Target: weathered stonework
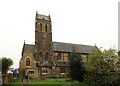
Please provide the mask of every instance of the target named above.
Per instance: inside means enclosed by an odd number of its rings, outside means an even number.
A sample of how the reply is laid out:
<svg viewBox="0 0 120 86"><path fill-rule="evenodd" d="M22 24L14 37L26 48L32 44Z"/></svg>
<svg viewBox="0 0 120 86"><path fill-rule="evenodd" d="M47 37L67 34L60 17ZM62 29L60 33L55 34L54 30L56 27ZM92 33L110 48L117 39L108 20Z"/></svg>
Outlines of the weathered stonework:
<svg viewBox="0 0 120 86"><path fill-rule="evenodd" d="M35 45L25 44L25 41L24 43L22 51L22 58L20 60L19 70L19 74L21 78L27 76L30 78L36 78L40 79L42 77L49 77L47 78L54 77L68 77L68 70L69 56L72 51L72 48L75 47L77 53L78 52L80 54L83 59L83 62L86 62L87 60L87 56L91 53L92 49L93 49L97 48L95 46L81 45L65 43L56 42L52 42L52 33L51 20L50 15L48 16L43 15L39 14L36 11L35 26Z"/></svg>

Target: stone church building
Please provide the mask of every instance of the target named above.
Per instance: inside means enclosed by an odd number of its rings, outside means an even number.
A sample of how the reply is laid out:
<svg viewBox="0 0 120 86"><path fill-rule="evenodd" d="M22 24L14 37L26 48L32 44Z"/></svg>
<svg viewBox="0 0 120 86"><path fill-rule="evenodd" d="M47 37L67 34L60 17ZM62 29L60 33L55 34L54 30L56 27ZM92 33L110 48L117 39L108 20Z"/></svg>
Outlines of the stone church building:
<svg viewBox="0 0 120 86"><path fill-rule="evenodd" d="M33 77L34 78L39 78L43 76L46 77L67 77L68 75L68 70L69 56L72 51L74 46L76 52L82 57L82 61L84 62L86 61L89 54L91 53L92 49L96 49L96 47L94 46L83 45L75 44L66 43L58 42L53 42L52 39L52 25L50 14L49 16L38 14L36 11L35 24L35 44L26 44L24 41L22 52L22 56L20 60L19 67L19 71L20 77L29 76L29 78Z"/></svg>

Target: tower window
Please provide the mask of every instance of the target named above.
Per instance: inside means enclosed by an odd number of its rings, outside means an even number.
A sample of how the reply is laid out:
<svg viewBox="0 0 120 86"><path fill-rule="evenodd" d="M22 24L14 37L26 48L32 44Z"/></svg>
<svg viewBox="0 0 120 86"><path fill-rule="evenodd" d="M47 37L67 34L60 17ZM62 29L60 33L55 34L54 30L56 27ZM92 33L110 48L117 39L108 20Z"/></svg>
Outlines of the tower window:
<svg viewBox="0 0 120 86"><path fill-rule="evenodd" d="M62 54L58 53L57 58L57 60L61 60L61 55Z"/></svg>
<svg viewBox="0 0 120 86"><path fill-rule="evenodd" d="M70 54L68 54L68 62L70 59Z"/></svg>
<svg viewBox="0 0 120 86"><path fill-rule="evenodd" d="M35 27L37 28L37 27L37 21L35 25L36 25Z"/></svg>
<svg viewBox="0 0 120 86"><path fill-rule="evenodd" d="M28 57L26 60L26 66L30 66L30 59Z"/></svg>
<svg viewBox="0 0 120 86"><path fill-rule="evenodd" d="M42 32L42 24L40 24L40 32Z"/></svg>
<svg viewBox="0 0 120 86"><path fill-rule="evenodd" d="M50 26L50 32L51 30L51 24Z"/></svg>
<svg viewBox="0 0 120 86"><path fill-rule="evenodd" d="M46 52L45 57L45 59L48 59L48 52Z"/></svg>
<svg viewBox="0 0 120 86"><path fill-rule="evenodd" d="M47 32L47 23L45 26L45 32Z"/></svg>
<svg viewBox="0 0 120 86"><path fill-rule="evenodd" d="M39 53L40 58L42 58L42 52Z"/></svg>

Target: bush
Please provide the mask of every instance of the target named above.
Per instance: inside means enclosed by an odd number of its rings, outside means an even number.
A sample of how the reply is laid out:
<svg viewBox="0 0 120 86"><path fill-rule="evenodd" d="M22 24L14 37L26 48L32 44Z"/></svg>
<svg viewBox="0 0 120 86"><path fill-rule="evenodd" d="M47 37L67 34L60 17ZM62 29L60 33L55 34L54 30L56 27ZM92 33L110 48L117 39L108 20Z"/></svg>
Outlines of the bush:
<svg viewBox="0 0 120 86"><path fill-rule="evenodd" d="M104 74L100 74L96 72L97 73L87 73L85 76L85 82L89 83L90 84L94 84L103 85L107 85L110 86L108 85L117 86L120 84L120 74L115 72L111 72Z"/></svg>
<svg viewBox="0 0 120 86"><path fill-rule="evenodd" d="M119 80L120 82L120 74L115 72L111 72L107 73L103 78L104 78L104 83L110 85L118 86L120 84Z"/></svg>
<svg viewBox="0 0 120 86"><path fill-rule="evenodd" d="M101 84L102 80L102 75L97 73L87 73L85 76L85 82L89 83L90 84Z"/></svg>

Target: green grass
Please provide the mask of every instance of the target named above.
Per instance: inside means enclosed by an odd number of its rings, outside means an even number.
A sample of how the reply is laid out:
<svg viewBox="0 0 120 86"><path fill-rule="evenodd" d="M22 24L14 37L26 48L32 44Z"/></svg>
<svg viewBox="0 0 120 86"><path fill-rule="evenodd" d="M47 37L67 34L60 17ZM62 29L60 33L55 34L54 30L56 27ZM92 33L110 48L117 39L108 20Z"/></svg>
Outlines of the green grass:
<svg viewBox="0 0 120 86"><path fill-rule="evenodd" d="M27 83L31 85L29 86L40 86L38 85L43 86L92 86L94 85L90 85L83 82L79 83L71 82L73 81L69 82L71 81L66 81L66 78L60 78L58 79L49 79L38 81L30 81ZM18 82L11 82L7 85L5 86L23 86L23 82L19 80Z"/></svg>
<svg viewBox="0 0 120 86"><path fill-rule="evenodd" d="M29 84L32 84L30 85L34 86L37 85L35 86L41 85L46 86L92 86L83 82L81 83L70 82L69 80L69 82L65 80L67 79L63 78L60 78L62 79L48 79L40 81L30 81ZM71 84L72 85L70 85L70 84Z"/></svg>

